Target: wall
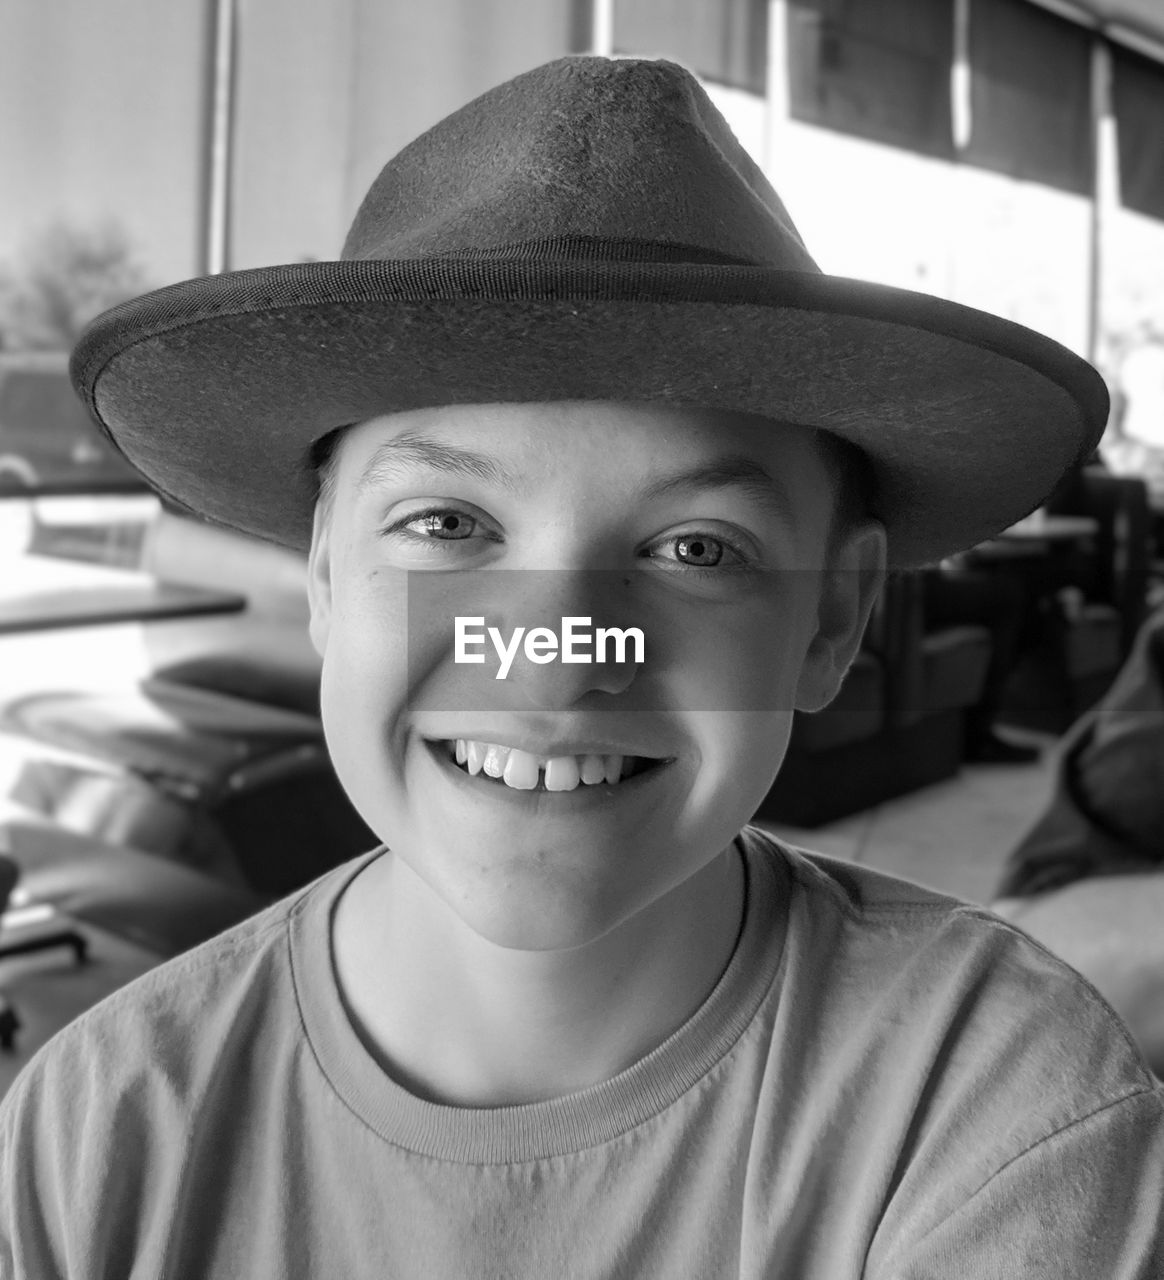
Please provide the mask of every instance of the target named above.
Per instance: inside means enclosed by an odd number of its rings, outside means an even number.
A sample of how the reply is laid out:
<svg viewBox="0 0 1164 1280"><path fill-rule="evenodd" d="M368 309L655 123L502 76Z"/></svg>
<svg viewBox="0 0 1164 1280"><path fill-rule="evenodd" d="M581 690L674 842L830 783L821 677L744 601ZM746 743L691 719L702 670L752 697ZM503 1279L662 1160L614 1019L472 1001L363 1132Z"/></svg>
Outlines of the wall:
<svg viewBox="0 0 1164 1280"><path fill-rule="evenodd" d="M425 0L424 4L352 0L245 0L239 31L239 82L231 266L244 267L312 257L335 258L362 196L389 156L452 110L501 81L570 50L570 0Z"/></svg>
<svg viewBox="0 0 1164 1280"><path fill-rule="evenodd" d="M237 0L234 164L229 266L244 267L336 255L362 194L390 155L450 110L513 74L570 51L571 0ZM207 80L205 64L211 0L0 0L0 272L19 270L37 233L57 219L90 229L110 218L125 229L154 285L185 278L199 269Z"/></svg>
<svg viewBox="0 0 1164 1280"><path fill-rule="evenodd" d="M238 0L238 50L231 267L335 256L363 193L389 156L449 111L493 84L570 49L572 4L567 0ZM0 269L19 263L32 238L55 219L90 228L111 217L125 227L152 284L183 278L197 270L206 84L203 70L208 0L0 0ZM821 266L832 271L941 294L1028 323L1082 352L1086 344L1087 207L1079 197L788 121L769 145L762 104L750 94L711 89L753 154L770 165L773 180ZM1122 334L1144 327L1164 329L1164 225L1123 212L1109 224L1104 244L1105 343L1119 348Z"/></svg>
<svg viewBox="0 0 1164 1280"><path fill-rule="evenodd" d="M205 36L203 0L0 0L0 232L0 265L13 263L48 224L63 220L79 228L92 228L109 219L124 227L150 278L161 283L191 275L197 260L203 82L197 55Z"/></svg>

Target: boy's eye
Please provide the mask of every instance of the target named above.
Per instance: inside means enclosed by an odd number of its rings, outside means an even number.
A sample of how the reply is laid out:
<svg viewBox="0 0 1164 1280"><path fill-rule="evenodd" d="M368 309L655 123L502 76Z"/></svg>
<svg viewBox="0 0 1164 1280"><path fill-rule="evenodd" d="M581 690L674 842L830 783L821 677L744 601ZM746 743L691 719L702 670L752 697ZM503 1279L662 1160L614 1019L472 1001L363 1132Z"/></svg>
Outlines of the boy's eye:
<svg viewBox="0 0 1164 1280"><path fill-rule="evenodd" d="M482 534L489 538L489 532L477 517L458 507L432 506L403 513L380 532L382 536L395 536L418 545L446 542L479 540Z"/></svg>
<svg viewBox="0 0 1164 1280"><path fill-rule="evenodd" d="M682 537L675 540L674 546L677 560L700 567L710 567L719 563L723 557L725 547L715 539L703 537Z"/></svg>
<svg viewBox="0 0 1164 1280"><path fill-rule="evenodd" d="M728 541L700 532L672 536L657 542L650 552L652 558L695 569L708 569L718 567L728 569L741 567L747 559Z"/></svg>
<svg viewBox="0 0 1164 1280"><path fill-rule="evenodd" d="M431 511L412 518L404 527L431 537L446 540L459 540L471 537L477 526L477 521L472 517L462 512L452 511Z"/></svg>

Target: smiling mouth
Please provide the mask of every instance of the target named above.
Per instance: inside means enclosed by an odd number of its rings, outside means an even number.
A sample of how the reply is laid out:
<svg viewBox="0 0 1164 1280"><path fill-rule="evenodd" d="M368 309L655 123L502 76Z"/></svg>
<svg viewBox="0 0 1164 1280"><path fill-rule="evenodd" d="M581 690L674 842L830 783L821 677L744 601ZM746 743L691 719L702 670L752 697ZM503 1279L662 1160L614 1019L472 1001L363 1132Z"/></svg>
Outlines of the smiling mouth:
<svg viewBox="0 0 1164 1280"><path fill-rule="evenodd" d="M666 760L639 756L586 754L545 757L498 744L462 739L440 741L437 745L463 773L518 790L556 792L570 792L586 787L617 784L666 764Z"/></svg>

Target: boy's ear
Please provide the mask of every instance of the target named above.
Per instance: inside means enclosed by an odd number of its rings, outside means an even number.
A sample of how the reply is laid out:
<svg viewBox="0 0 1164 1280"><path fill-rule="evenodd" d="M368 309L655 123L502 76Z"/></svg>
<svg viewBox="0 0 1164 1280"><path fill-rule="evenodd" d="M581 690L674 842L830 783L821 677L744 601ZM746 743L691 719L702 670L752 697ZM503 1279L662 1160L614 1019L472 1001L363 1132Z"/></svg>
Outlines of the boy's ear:
<svg viewBox="0 0 1164 1280"><path fill-rule="evenodd" d="M312 539L308 554L307 590L310 613L309 638L322 659L325 652L329 633L332 603L332 549L331 522L325 509L326 503L317 502L314 513Z"/></svg>
<svg viewBox="0 0 1164 1280"><path fill-rule="evenodd" d="M796 692L796 709L808 712L820 710L836 696L845 673L856 655L869 615L886 577L887 550L885 530L880 521L870 518L852 524L835 539L830 563L822 575L816 619L816 630L806 652Z"/></svg>

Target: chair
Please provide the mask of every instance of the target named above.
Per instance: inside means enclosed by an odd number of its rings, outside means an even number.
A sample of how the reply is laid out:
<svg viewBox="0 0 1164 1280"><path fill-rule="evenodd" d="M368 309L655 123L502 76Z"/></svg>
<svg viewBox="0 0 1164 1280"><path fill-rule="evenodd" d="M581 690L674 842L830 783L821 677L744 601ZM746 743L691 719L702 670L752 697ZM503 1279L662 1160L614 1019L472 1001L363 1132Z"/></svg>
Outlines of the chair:
<svg viewBox="0 0 1164 1280"><path fill-rule="evenodd" d="M1082 563L1080 585L1088 599L1099 602L1114 610L1119 619L1121 662L1129 654L1146 614L1146 598L1152 558L1153 518L1148 485L1140 478L1113 475L1099 465L1072 473L1047 501L1046 508L1052 514L1089 516L1098 524L1093 553Z"/></svg>
<svg viewBox="0 0 1164 1280"><path fill-rule="evenodd" d="M88 955L88 940L70 926L55 927L46 931L38 929L22 937L11 926L10 902L19 879L19 868L11 858L0 853L0 960L64 946L72 949L77 963L84 963ZM15 1035L22 1025L15 1009L4 995L0 993L0 1049L9 1050L13 1048Z"/></svg>
<svg viewBox="0 0 1164 1280"><path fill-rule="evenodd" d="M19 698L0 708L0 729L23 760L8 797L19 810L106 845L124 845L264 895L286 894L377 842L353 808L330 765L319 718L159 679L148 679L131 688L93 691L47 691Z"/></svg>
<svg viewBox="0 0 1164 1280"><path fill-rule="evenodd" d="M235 590L247 595L248 607L243 615L189 621L179 625L156 624L145 627L144 639L153 678L174 685L202 689L316 717L319 713L320 658L309 641L305 559L303 555L163 509L146 535L141 568L169 581L196 587Z"/></svg>
<svg viewBox="0 0 1164 1280"><path fill-rule="evenodd" d="M0 704L0 732L18 763L6 791L0 838L5 898L20 874L21 888L39 907L48 907L53 927L0 946L0 956L68 944L84 959L85 938L60 917L96 925L163 958L177 954L377 843L344 794L327 756L318 711L319 659L307 641L303 557L163 512L151 532L144 566L179 582L243 589L252 604L242 616L149 623L143 628L155 671L121 689L48 688ZM0 1044L10 1042L19 1022L11 1008L0 1012Z"/></svg>
<svg viewBox="0 0 1164 1280"><path fill-rule="evenodd" d="M954 775L962 763L964 714L981 694L990 655L990 637L986 627L960 626L925 632L921 576L917 573L891 574L876 605L859 652L834 702L817 714L796 716L789 748L779 774L757 812L758 818L803 827L818 826Z"/></svg>
<svg viewBox="0 0 1164 1280"><path fill-rule="evenodd" d="M0 828L0 837L9 853L8 864L18 870L22 891L57 922L57 940L80 935L58 928L61 919L93 925L157 956L159 960L174 957L261 909L273 898L156 855L73 832L44 819L31 817L6 821Z"/></svg>
<svg viewBox="0 0 1164 1280"><path fill-rule="evenodd" d="M1060 734L1103 696L1127 656L1145 615L1151 562L1152 518L1147 485L1137 478L1112 475L1101 467L1086 467L1070 475L1045 504L1049 514L1086 516L1096 521L1096 532L1089 545L1073 553L1058 573L1057 592L1049 595L1036 631L1007 688L1000 717L1010 723Z"/></svg>

